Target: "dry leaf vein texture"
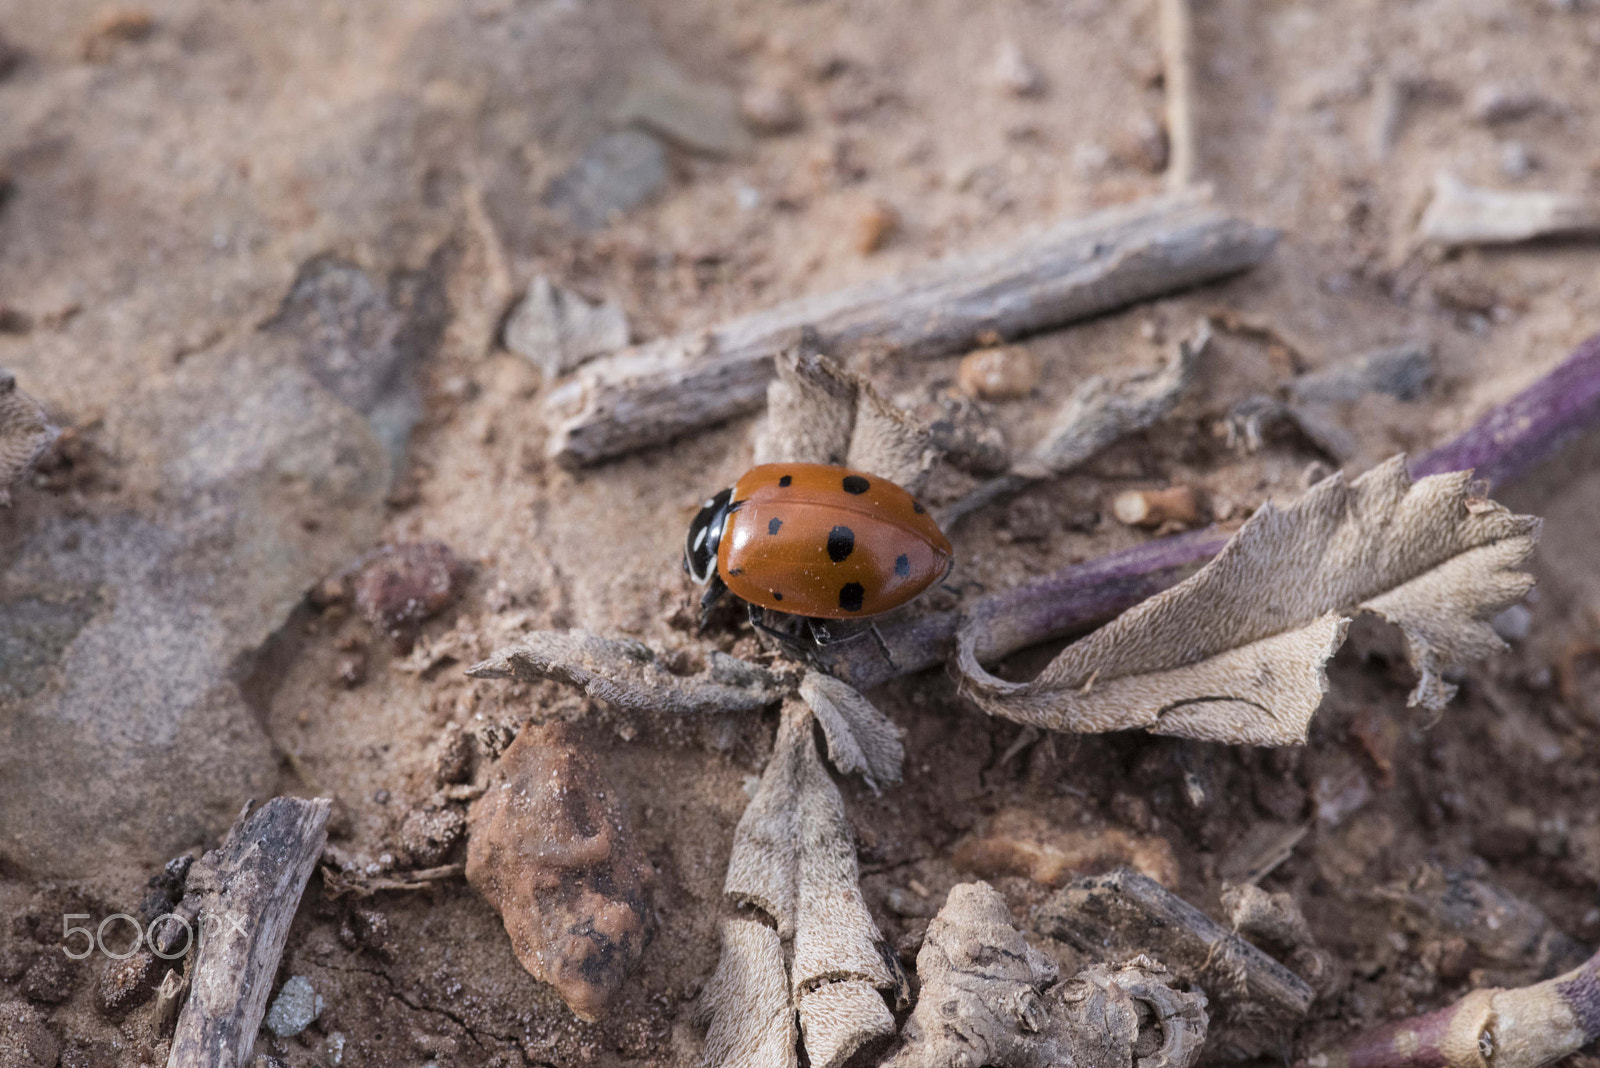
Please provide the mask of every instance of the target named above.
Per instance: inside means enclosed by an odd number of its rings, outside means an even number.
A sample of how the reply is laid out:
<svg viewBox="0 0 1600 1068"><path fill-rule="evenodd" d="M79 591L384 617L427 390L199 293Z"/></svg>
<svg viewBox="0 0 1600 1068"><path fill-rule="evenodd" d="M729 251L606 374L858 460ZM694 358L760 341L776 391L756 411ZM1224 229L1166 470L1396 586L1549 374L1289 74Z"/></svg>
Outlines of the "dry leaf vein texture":
<svg viewBox="0 0 1600 1068"><path fill-rule="evenodd" d="M1352 482L1337 474L1317 484L1288 510L1263 505L1210 564L1180 585L1149 599L1063 651L1030 683L1007 682L985 671L975 656L987 623L981 615L965 621L958 636L957 667L964 692L990 714L1053 729L1086 733L1131 728L1208 740L1271 745L1300 743L1327 687L1325 664L1342 643L1350 617L1365 609L1401 627L1419 680L1409 702L1438 710L1455 694L1442 670L1504 647L1486 620L1531 589L1533 578L1519 569L1535 547L1540 523L1475 495L1470 471L1411 479L1398 455Z"/></svg>

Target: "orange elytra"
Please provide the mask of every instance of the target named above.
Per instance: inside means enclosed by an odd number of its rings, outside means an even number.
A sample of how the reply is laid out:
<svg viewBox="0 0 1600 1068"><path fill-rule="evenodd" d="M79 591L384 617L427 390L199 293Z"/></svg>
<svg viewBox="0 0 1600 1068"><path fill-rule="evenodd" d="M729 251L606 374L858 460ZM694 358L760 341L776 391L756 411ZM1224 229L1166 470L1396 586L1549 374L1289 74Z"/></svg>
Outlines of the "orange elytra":
<svg viewBox="0 0 1600 1068"><path fill-rule="evenodd" d="M750 469L731 487L707 500L691 525L685 544L684 568L699 583L711 585L701 602L707 608L725 588L754 606L814 619L847 619L878 615L907 603L948 573L954 559L951 545L926 510L904 489L884 478L834 465L792 463L763 465Z"/></svg>

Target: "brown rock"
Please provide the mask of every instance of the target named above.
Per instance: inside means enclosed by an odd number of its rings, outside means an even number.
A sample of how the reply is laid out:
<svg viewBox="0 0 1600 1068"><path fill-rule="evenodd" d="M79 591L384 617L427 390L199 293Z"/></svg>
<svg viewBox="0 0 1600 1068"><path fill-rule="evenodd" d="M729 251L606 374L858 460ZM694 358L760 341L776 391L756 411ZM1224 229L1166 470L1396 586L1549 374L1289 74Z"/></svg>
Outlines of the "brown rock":
<svg viewBox="0 0 1600 1068"><path fill-rule="evenodd" d="M1194 526L1199 520L1198 500L1192 487L1180 485L1158 490L1130 490L1118 495L1113 501L1112 510L1117 519L1127 525L1154 529L1170 523L1185 527Z"/></svg>
<svg viewBox="0 0 1600 1068"><path fill-rule="evenodd" d="M143 40L154 30L155 20L149 11L138 7L108 7L100 10L80 44L80 54L85 61L103 63L110 59L119 45Z"/></svg>
<svg viewBox="0 0 1600 1068"><path fill-rule="evenodd" d="M746 90L740 99L740 112L746 124L759 133L769 135L783 134L798 129L802 124L803 116L799 103L791 92L781 86L759 85Z"/></svg>
<svg viewBox="0 0 1600 1068"><path fill-rule="evenodd" d="M160 969L158 958L148 950L140 950L124 960L109 960L99 976L99 1001L102 1012L109 1017L115 1018L147 1002L155 994L155 980Z"/></svg>
<svg viewBox="0 0 1600 1068"><path fill-rule="evenodd" d="M405 820L400 833L401 845L417 867L432 867L444 863L451 851L460 840L466 827L465 817L455 806L431 810L419 809L412 812Z"/></svg>
<svg viewBox="0 0 1600 1068"><path fill-rule="evenodd" d="M899 228L900 222L898 212L883 201L873 200L863 207L854 224L854 244L857 251L864 255L869 255L881 249Z"/></svg>
<svg viewBox="0 0 1600 1068"><path fill-rule="evenodd" d="M75 978L75 971L71 962L58 952L45 952L38 957L23 976L23 990L29 999L40 1003L55 1004L65 1000L71 993Z"/></svg>
<svg viewBox="0 0 1600 1068"><path fill-rule="evenodd" d="M439 744L435 759L435 781L440 785L465 783L471 776L473 751L472 736L462 730L457 723L450 723L446 727Z"/></svg>
<svg viewBox="0 0 1600 1068"><path fill-rule="evenodd" d="M0 1068L54 1068L60 1059L61 1043L47 1027L39 1011L23 1003L0 1003Z"/></svg>
<svg viewBox="0 0 1600 1068"><path fill-rule="evenodd" d="M525 728L492 768L487 792L470 808L466 878L500 913L518 959L532 976L552 984L579 1018L596 1020L638 963L655 927L650 900L653 872L637 848L615 791L565 724Z"/></svg>
<svg viewBox="0 0 1600 1068"><path fill-rule="evenodd" d="M368 621L388 638L397 652L409 652L420 624L449 606L458 596L469 569L444 545L436 541L387 545L367 560L353 582L356 607Z"/></svg>
<svg viewBox="0 0 1600 1068"><path fill-rule="evenodd" d="M1038 383L1040 372L1038 361L1031 351L1021 346L1004 346L979 350L969 353L961 362L958 372L958 384L962 391L971 396L991 401L1011 400L1026 396Z"/></svg>
<svg viewBox="0 0 1600 1068"><path fill-rule="evenodd" d="M957 867L988 879L1003 875L1019 875L1050 887L1061 887L1076 876L1100 873L1128 866L1166 886L1177 885L1178 865L1167 840L1153 836L1135 836L1115 826L1101 829L1056 826L1038 813L1013 807L999 812L981 833L960 841L955 847L953 861Z"/></svg>

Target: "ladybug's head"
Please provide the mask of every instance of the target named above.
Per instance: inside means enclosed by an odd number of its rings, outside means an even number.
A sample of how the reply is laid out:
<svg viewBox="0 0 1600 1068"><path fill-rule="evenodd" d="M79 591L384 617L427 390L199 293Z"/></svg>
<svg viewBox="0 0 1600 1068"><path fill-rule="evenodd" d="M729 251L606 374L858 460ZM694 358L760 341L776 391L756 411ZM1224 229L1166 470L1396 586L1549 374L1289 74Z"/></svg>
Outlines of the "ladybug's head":
<svg viewBox="0 0 1600 1068"><path fill-rule="evenodd" d="M716 572L718 548L729 512L733 489L729 487L706 501L690 525L685 544L684 569L697 584L708 583Z"/></svg>

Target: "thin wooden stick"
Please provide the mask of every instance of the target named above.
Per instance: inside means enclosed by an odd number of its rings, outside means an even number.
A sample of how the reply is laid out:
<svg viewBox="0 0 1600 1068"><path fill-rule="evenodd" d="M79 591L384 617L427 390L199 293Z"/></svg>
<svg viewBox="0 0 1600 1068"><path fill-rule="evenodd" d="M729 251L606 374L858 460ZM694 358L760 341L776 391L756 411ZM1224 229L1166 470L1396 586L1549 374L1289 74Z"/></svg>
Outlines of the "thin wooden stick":
<svg viewBox="0 0 1600 1068"><path fill-rule="evenodd" d="M1269 255L1278 232L1227 216L1192 192L1121 207L1058 225L1006 246L946 258L921 270L781 305L696 332L625 349L587 364L545 399L551 430L547 453L566 466L580 466L607 460L762 407L776 352L795 342L803 328L815 329L823 350L838 358L873 349L888 349L916 357L958 353L989 334L1007 339L1050 329L1248 269Z"/></svg>
<svg viewBox="0 0 1600 1068"><path fill-rule="evenodd" d="M288 932L304 888L325 843L331 800L278 797L251 814L247 805L220 847L205 854L190 870L185 901L199 920L199 948L191 968L188 994L173 1037L167 1068L234 1068L248 1063Z"/></svg>
<svg viewBox="0 0 1600 1068"><path fill-rule="evenodd" d="M978 659L989 662L1015 649L1080 632L1105 621L1182 580L1222 549L1232 534L1213 528L1152 541L1087 563L1068 567L978 601L967 614L988 621ZM1576 436L1600 425L1600 336L1589 337L1560 365L1511 399L1495 407L1457 437L1412 462L1415 477L1471 468L1493 486L1512 481L1550 457ZM927 669L949 659L961 613L953 611L926 615L880 630L896 665L892 667L872 643L856 642L841 645L828 670L863 690L908 673Z"/></svg>
<svg viewBox="0 0 1600 1068"><path fill-rule="evenodd" d="M1194 90L1193 51L1194 33L1190 0L1158 0L1169 152L1165 178L1169 188L1176 191L1187 188L1194 184L1197 167L1195 122L1193 110Z"/></svg>

